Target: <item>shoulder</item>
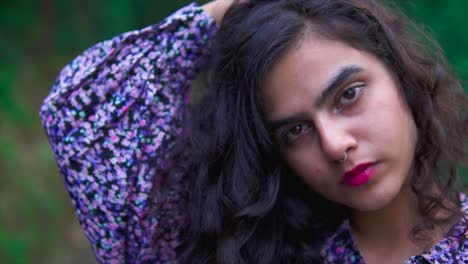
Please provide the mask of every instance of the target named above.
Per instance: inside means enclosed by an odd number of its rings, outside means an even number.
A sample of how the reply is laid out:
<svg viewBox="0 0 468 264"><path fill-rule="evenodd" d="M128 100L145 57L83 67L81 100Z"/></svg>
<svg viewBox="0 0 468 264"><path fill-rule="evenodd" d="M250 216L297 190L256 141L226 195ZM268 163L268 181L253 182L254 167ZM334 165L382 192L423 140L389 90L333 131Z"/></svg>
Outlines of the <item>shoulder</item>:
<svg viewBox="0 0 468 264"><path fill-rule="evenodd" d="M362 258L358 250L355 242L352 236L350 229L350 224L349 220L345 220L339 228L325 241L324 245L321 250L321 256L323 260L323 263L345 263L343 264L351 263L356 264L363 263Z"/></svg>
<svg viewBox="0 0 468 264"><path fill-rule="evenodd" d="M465 193L460 193L461 209L464 215L453 227L449 234L433 247L425 254L421 255L431 263L468 263L468 197Z"/></svg>

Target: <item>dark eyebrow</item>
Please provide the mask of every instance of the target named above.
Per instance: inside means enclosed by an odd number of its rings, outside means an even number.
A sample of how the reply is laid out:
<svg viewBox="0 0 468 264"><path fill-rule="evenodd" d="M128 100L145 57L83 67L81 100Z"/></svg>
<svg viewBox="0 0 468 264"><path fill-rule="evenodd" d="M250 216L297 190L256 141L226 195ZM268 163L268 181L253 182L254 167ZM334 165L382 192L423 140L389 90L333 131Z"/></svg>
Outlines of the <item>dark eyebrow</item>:
<svg viewBox="0 0 468 264"><path fill-rule="evenodd" d="M297 123L307 118L307 114L305 113L299 113L294 115L278 120L276 120L267 122L267 127L269 131L273 133L273 132L282 127L288 124L295 123Z"/></svg>
<svg viewBox="0 0 468 264"><path fill-rule="evenodd" d="M327 101L330 96L334 94L336 90L340 88L345 81L346 81L353 75L363 71L361 67L353 65L351 65L340 68L337 73L329 82L329 83L321 94L317 101L316 101L314 105L317 109L322 107L325 102Z"/></svg>
<svg viewBox="0 0 468 264"><path fill-rule="evenodd" d="M340 68L335 75L330 81L320 96L314 104L315 108L321 108L328 98L336 92L336 90L340 88L345 81L349 79L353 75L363 71L363 68L355 65L351 65ZM278 129L288 124L295 123L299 122L307 118L307 113L299 113L288 117L277 120L267 122L267 126L269 131L273 132Z"/></svg>

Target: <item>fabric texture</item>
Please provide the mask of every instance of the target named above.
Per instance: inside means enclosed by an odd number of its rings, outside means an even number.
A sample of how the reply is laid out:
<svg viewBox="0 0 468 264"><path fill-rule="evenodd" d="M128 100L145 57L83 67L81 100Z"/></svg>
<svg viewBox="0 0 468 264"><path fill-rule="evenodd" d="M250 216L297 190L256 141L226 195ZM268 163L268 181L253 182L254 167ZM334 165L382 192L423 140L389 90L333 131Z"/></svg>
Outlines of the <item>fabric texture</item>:
<svg viewBox="0 0 468 264"><path fill-rule="evenodd" d="M183 108L187 101L192 79L197 75L209 54L209 43L216 31L216 25L213 19L195 3L178 11L160 23L143 29L126 33L95 45L76 58L62 70L40 110L40 115L80 223L91 244L97 259L102 263L174 263L176 258L175 248L180 242L178 227L183 224L184 218L179 206L181 195L174 190L158 190L158 168L164 167L166 154L173 146L175 139L181 131ZM164 191L166 196L163 205L149 199L153 191ZM158 216L151 215L151 206L161 206L161 212Z"/></svg>
<svg viewBox="0 0 468 264"><path fill-rule="evenodd" d="M452 228L445 237L430 249L422 254L407 259L403 264L445 264L468 263L468 226L467 219L460 219ZM321 251L325 263L358 264L363 264L365 263L357 248L357 245L352 235L349 220L345 220L340 227L326 242ZM468 215L468 196L462 193L460 197L463 211Z"/></svg>
<svg viewBox="0 0 468 264"><path fill-rule="evenodd" d="M181 9L158 24L140 30L128 32L98 44L82 53L62 70L40 110L41 119L80 223L91 244L98 261L102 263L177 263L175 249L180 243L180 228L184 223L185 216L181 203L182 199L176 188L161 189L159 172L169 161L166 154L171 150L182 129L182 113L187 102L192 80L203 67L210 53L210 44L217 30L214 20L195 3ZM429 252L412 258L406 263L468 263L466 234L445 238ZM349 232L349 223L345 223L328 241L322 252L325 260L331 263L363 263ZM158 192L165 195L164 202L153 198ZM156 205L161 209L158 215L152 214L151 208ZM467 223L459 223L457 230L463 233ZM467 198L463 195L465 211L468 206Z"/></svg>

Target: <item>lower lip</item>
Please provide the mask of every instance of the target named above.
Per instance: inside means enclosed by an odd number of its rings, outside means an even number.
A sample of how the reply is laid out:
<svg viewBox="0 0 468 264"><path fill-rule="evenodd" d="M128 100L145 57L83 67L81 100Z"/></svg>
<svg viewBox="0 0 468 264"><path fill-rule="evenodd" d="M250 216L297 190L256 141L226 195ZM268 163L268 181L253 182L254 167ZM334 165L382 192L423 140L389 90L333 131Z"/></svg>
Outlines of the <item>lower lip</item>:
<svg viewBox="0 0 468 264"><path fill-rule="evenodd" d="M348 178L344 179L343 182L345 184L351 187L357 187L363 185L369 181L373 176L375 174L375 170L374 166L370 166L365 170L360 173Z"/></svg>

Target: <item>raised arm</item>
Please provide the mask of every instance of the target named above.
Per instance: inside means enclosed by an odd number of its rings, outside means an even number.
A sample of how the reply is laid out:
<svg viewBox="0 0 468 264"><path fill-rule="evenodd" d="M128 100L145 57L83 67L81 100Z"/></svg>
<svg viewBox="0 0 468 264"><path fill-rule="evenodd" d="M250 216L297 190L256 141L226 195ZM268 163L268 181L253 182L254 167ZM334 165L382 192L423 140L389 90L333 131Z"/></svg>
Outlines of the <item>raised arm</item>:
<svg viewBox="0 0 468 264"><path fill-rule="evenodd" d="M79 220L90 242L98 260L102 263L166 263L176 260L174 249L179 240L178 233L173 227L178 226L179 218L169 219L149 213L152 203L150 199L159 175L154 171L165 162L164 155L180 132L182 124L182 112L187 99L191 81L199 71L210 52L209 44L216 30L214 19L222 17L220 4L216 1L201 8L194 3L178 11L160 23L143 29L126 33L95 45L77 57L62 70L40 110L40 116L53 149L56 160L70 195ZM163 229L155 245L152 239L157 229ZM163 222L173 226L164 226Z"/></svg>

